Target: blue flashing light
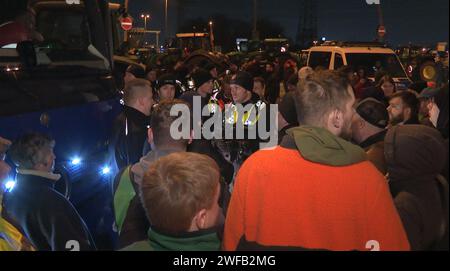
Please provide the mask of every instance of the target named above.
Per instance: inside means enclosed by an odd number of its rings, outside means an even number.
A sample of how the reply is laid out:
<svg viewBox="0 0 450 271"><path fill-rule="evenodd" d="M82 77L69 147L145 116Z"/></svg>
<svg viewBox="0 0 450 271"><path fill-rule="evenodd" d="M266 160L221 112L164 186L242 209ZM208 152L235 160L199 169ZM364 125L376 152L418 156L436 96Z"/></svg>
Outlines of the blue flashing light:
<svg viewBox="0 0 450 271"><path fill-rule="evenodd" d="M4 183L4 187L7 192L9 192L13 190L16 184L16 181L12 179L9 179Z"/></svg>
<svg viewBox="0 0 450 271"><path fill-rule="evenodd" d="M75 166L80 165L82 161L80 157L74 157L71 161L71 165Z"/></svg>
<svg viewBox="0 0 450 271"><path fill-rule="evenodd" d="M101 169L101 174L104 175L109 175L111 172L111 168L108 166L103 166Z"/></svg>

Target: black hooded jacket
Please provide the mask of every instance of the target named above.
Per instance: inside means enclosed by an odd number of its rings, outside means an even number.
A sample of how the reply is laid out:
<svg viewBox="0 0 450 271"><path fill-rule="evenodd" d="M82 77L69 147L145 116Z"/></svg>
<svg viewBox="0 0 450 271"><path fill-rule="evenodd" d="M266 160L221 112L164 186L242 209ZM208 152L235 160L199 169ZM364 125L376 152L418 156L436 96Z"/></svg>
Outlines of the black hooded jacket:
<svg viewBox="0 0 450 271"><path fill-rule="evenodd" d="M433 250L442 239L444 234L443 230L448 228L448 191L443 186L438 177L443 168L446 161L446 152L443 139L437 130L426 126L418 125L400 125L389 130L385 138L385 154L389 177L391 192L408 236L412 250Z"/></svg>

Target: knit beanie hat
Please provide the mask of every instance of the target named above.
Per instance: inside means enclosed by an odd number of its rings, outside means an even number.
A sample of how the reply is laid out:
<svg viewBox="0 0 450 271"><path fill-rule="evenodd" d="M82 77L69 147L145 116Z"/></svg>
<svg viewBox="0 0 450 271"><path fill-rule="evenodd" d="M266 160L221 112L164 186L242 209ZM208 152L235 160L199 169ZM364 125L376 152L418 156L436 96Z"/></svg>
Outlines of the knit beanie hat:
<svg viewBox="0 0 450 271"><path fill-rule="evenodd" d="M252 75L249 73L244 71L240 71L234 76L233 77L230 83L232 86L233 84L241 86L243 88L248 91L253 91L254 80L253 79Z"/></svg>
<svg viewBox="0 0 450 271"><path fill-rule="evenodd" d="M192 78L194 82L194 86L197 88L201 87L203 84L209 81L214 79L211 74L207 71L203 69L198 69L192 76Z"/></svg>
<svg viewBox="0 0 450 271"><path fill-rule="evenodd" d="M384 104L373 98L367 98L359 103L356 108L356 111L362 119L375 126L383 129L387 127L389 120L389 115L387 110Z"/></svg>
<svg viewBox="0 0 450 271"><path fill-rule="evenodd" d="M156 88L158 89L165 85L172 85L176 87L177 85L177 81L176 77L172 74L165 74L161 76L160 76L156 82Z"/></svg>
<svg viewBox="0 0 450 271"><path fill-rule="evenodd" d="M138 65L129 65L127 69L126 68L126 72L133 74L136 78L139 78L144 79L146 74L145 73L145 69L142 67Z"/></svg>

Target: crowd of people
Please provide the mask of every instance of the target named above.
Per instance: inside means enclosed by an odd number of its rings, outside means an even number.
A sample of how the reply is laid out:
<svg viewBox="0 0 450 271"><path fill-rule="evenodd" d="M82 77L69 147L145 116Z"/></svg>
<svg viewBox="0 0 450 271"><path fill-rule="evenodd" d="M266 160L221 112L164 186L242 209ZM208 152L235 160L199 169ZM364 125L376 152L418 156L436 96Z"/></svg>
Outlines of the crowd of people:
<svg viewBox="0 0 450 271"><path fill-rule="evenodd" d="M367 250L448 250L448 117L448 85L397 91L395 81L387 74L379 75L372 83L366 76L363 68L356 70L346 67L333 71L303 67L299 69L291 63L270 62L263 65L251 61L243 64L233 62L233 68L221 74L213 63L202 63L189 68L180 63L163 71L155 67L146 69L131 65L124 74L123 110L112 125L111 149L118 171L113 183L113 205L118 241L115 250L169 250L173 251L218 250ZM17 229L18 249L51 250L66 250L68 241L75 240L80 250L96 250L95 242L83 220L69 201L53 189L53 185L61 176L52 172L55 159L53 139L41 134L28 134L12 142L1 138L0 153L8 155L17 167L17 182L14 188L2 195L2 219ZM198 106L212 108L211 114L241 105L257 112L255 120L236 111L231 121L234 126L242 120L246 133L243 139L209 139L202 136L174 139L170 130L182 115L173 115L172 107L185 105L192 111ZM278 104L278 115L275 119L278 132L278 146L262 150L260 135L255 139L246 136L259 120L274 121L260 116L272 104ZM202 116L198 123L190 119L191 131L207 122L211 116ZM0 158L0 178L11 169ZM1 249L10 244L0 228Z"/></svg>

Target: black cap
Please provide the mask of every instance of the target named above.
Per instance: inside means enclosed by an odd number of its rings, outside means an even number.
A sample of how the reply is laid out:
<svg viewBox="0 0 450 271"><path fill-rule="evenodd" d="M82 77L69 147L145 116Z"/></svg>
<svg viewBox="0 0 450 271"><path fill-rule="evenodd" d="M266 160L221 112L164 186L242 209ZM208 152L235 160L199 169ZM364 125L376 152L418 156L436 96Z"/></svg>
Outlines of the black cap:
<svg viewBox="0 0 450 271"><path fill-rule="evenodd" d="M198 69L193 75L192 73L192 78L194 82L194 86L197 88L201 87L203 84L209 81L214 79L211 74L207 71L203 69Z"/></svg>
<svg viewBox="0 0 450 271"><path fill-rule="evenodd" d="M144 79L146 75L145 70L144 68L139 65L129 65L126 70L126 72L133 74L136 78L139 78Z"/></svg>
<svg viewBox="0 0 450 271"><path fill-rule="evenodd" d="M254 82L253 77L250 73L243 71L239 71L232 79L230 83L231 84L233 84L238 85L242 87L246 90L249 91L253 91L253 86Z"/></svg>
<svg viewBox="0 0 450 271"><path fill-rule="evenodd" d="M278 106L278 109L280 113L286 121L289 125L298 124L298 117L296 109L295 101L294 92L290 92L285 95L281 101Z"/></svg>
<svg viewBox="0 0 450 271"><path fill-rule="evenodd" d="M178 85L176 77L172 74L163 74L165 75L160 76L156 82L156 88L158 89L165 85L172 85L176 87Z"/></svg>
<svg viewBox="0 0 450 271"><path fill-rule="evenodd" d="M217 68L214 63L210 62L204 66L204 70L209 71L214 70L212 69Z"/></svg>
<svg viewBox="0 0 450 271"><path fill-rule="evenodd" d="M356 111L362 119L375 126L383 129L387 127L389 120L389 115L385 105L377 100L373 98L367 98L359 103L356 108Z"/></svg>

